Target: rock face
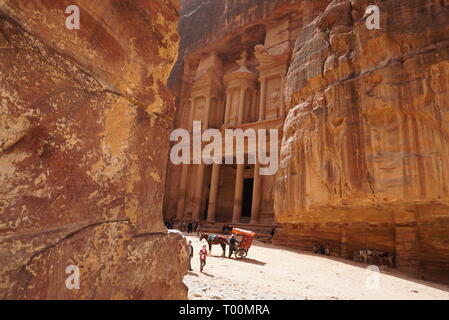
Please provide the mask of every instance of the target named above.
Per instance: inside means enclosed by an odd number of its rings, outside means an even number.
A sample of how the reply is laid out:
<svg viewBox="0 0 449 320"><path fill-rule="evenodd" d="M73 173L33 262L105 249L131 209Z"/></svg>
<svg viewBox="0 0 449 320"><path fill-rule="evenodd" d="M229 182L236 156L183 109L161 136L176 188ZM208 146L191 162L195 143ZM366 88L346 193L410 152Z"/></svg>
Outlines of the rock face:
<svg viewBox="0 0 449 320"><path fill-rule="evenodd" d="M174 110L173 97L165 84L178 52L177 15L177 0L146 1L51 1L39 0L33 1L4 0L0 4L0 299L34 299L38 298L91 299L130 298L139 299L182 299L187 297L187 289L181 281L187 269L186 241L176 234L168 234L162 222L162 205L168 150L168 137ZM66 29L66 7L71 4L79 5L81 22L79 31ZM69 290L66 286L66 267L76 265L80 271L80 290Z"/></svg>
<svg viewBox="0 0 449 320"><path fill-rule="evenodd" d="M276 242L311 249L313 244L330 242L331 253L351 258L354 252L363 249L373 249L396 254L396 264L399 269L432 280L449 282L449 99L449 2L442 0L392 0L380 2L381 30L368 30L365 25L364 13L371 1L332 1L324 12L303 28L296 43L286 81L285 94L290 109L285 123L281 154L281 167L278 173L275 194L275 211L277 220L282 226L275 238Z"/></svg>

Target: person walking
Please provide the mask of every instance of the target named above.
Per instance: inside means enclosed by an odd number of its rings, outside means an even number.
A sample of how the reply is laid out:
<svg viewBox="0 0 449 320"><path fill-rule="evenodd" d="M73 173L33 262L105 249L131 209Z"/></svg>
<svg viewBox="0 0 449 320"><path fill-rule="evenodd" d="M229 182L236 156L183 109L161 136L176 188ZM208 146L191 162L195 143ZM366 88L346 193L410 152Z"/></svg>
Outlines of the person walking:
<svg viewBox="0 0 449 320"><path fill-rule="evenodd" d="M200 251L199 256L200 254L200 272L203 272L203 269L206 264L206 258L208 253L207 250L206 245L203 245L201 250Z"/></svg>
<svg viewBox="0 0 449 320"><path fill-rule="evenodd" d="M191 221L188 223L188 225L187 230L188 234L192 233L193 227L193 225Z"/></svg>
<svg viewBox="0 0 449 320"><path fill-rule="evenodd" d="M330 244L328 241L326 244L325 251L325 255L329 256L330 254Z"/></svg>
<svg viewBox="0 0 449 320"><path fill-rule="evenodd" d="M229 256L227 257L231 258L233 252L236 251L236 245L239 241L236 238L235 234L234 233L230 235L229 242Z"/></svg>
<svg viewBox="0 0 449 320"><path fill-rule="evenodd" d="M192 267L191 266L191 261L193 257L194 253L193 255L193 250L192 241L189 240L188 242L188 246L189 260L189 271L193 271Z"/></svg>
<svg viewBox="0 0 449 320"><path fill-rule="evenodd" d="M270 240L273 240L274 234L275 236L276 229L274 228L273 227L270 233L271 237Z"/></svg>

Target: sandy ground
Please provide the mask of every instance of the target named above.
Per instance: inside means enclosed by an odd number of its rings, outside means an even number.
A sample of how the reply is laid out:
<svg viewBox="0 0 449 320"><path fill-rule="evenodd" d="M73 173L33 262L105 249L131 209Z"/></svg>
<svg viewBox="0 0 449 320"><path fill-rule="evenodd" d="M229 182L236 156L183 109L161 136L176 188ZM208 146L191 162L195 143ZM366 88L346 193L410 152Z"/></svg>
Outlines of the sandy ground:
<svg viewBox="0 0 449 320"><path fill-rule="evenodd" d="M197 237L188 236L187 239L192 241L194 252L192 263L193 272L189 272L184 279L184 283L189 287L189 299L199 300L206 299L230 299L234 300L257 299L442 299L449 300L449 286L442 285L409 278L391 269L383 270L379 273L373 273L366 269L367 265L333 257L326 257L257 241L253 243L246 259L240 260L225 258L221 257L222 250L220 246L216 245L212 247L212 255L208 256L204 273L199 273L199 250L206 241L200 242Z"/></svg>

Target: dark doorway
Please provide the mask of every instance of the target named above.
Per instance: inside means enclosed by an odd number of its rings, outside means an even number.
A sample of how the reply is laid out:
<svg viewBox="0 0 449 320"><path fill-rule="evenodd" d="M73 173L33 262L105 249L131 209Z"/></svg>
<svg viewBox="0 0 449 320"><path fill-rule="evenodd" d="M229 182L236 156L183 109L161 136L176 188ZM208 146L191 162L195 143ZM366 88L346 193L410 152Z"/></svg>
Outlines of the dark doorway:
<svg viewBox="0 0 449 320"><path fill-rule="evenodd" d="M252 178L248 179L244 179L243 197L242 200L243 200L242 207L242 217L251 217L252 204L253 188L253 182L254 182Z"/></svg>

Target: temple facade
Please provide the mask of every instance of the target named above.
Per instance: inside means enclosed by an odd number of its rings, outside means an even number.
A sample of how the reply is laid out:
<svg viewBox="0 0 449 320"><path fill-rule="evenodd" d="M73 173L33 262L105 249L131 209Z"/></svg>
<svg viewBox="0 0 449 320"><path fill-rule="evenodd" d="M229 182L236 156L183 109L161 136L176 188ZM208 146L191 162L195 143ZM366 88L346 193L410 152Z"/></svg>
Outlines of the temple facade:
<svg viewBox="0 0 449 320"><path fill-rule="evenodd" d="M294 29L290 22L292 18L288 14L281 17L273 18L264 24L243 28L240 35L234 35L232 39L222 39L185 56L183 70L182 83L176 90L179 97L175 122L175 128L184 128L192 134L192 121L201 121L203 130L210 128L217 129L224 133L224 129L255 129L278 129L278 146L282 140L282 129L286 114L283 92L294 36ZM267 225L275 224L273 204L274 200L275 175L260 175L260 162L240 164L225 164L224 159L222 164L187 164L177 165L169 164L165 196L164 215L166 219L202 221L221 223ZM223 158L235 157L235 154L223 154Z"/></svg>

